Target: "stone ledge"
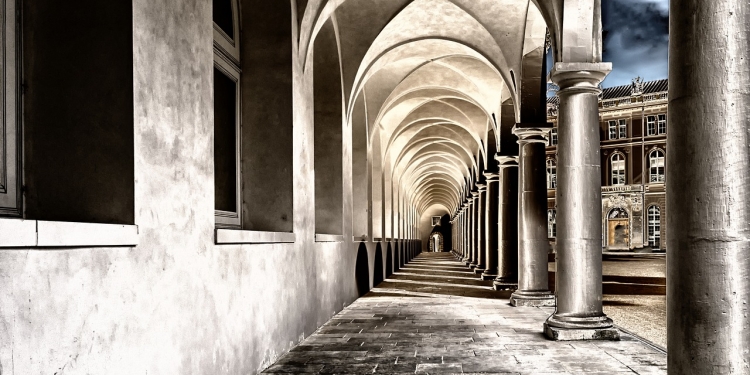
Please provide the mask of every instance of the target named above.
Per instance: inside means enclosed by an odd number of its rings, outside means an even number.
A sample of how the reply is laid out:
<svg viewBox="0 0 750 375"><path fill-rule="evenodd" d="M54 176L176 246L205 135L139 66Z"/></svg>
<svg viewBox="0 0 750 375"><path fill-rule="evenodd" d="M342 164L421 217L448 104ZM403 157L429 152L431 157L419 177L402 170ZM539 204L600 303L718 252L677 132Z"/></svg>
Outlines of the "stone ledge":
<svg viewBox="0 0 750 375"><path fill-rule="evenodd" d="M0 219L0 248L45 247L103 247L136 246L139 242L138 225L91 223L12 219L8 219Z"/></svg>
<svg viewBox="0 0 750 375"><path fill-rule="evenodd" d="M344 238L343 235L323 234L315 234L315 242L344 242Z"/></svg>
<svg viewBox="0 0 750 375"><path fill-rule="evenodd" d="M249 230L227 229L216 229L216 244L254 244L277 243L295 243L296 237L294 233L286 232L251 231Z"/></svg>
<svg viewBox="0 0 750 375"><path fill-rule="evenodd" d="M620 341L620 333L615 327L594 329L568 329L553 327L546 323L544 323L544 333L547 338L557 341L572 341L595 340L605 340Z"/></svg>

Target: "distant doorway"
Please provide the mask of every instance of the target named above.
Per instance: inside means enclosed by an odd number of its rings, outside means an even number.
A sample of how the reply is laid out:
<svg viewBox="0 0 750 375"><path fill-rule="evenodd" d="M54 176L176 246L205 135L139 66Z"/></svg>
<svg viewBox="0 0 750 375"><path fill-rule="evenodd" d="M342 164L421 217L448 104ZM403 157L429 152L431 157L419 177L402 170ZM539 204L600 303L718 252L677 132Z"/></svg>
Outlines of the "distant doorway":
<svg viewBox="0 0 750 375"><path fill-rule="evenodd" d="M610 249L629 249L630 240L629 231L629 216L626 210L622 208L613 208L607 215L607 229L608 236L607 247Z"/></svg>
<svg viewBox="0 0 750 375"><path fill-rule="evenodd" d="M442 233L438 232L433 232L430 236L429 246L430 248L430 252L442 252L444 244L443 237Z"/></svg>

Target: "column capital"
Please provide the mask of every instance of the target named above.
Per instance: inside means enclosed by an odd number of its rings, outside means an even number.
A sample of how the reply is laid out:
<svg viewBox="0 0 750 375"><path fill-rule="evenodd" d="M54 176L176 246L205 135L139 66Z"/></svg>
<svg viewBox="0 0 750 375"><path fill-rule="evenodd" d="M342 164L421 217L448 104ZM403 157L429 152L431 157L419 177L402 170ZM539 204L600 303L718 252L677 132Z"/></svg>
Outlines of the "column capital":
<svg viewBox="0 0 750 375"><path fill-rule="evenodd" d="M470 199L472 202L478 198L479 194L480 194L478 190L477 191L473 191L472 190Z"/></svg>
<svg viewBox="0 0 750 375"><path fill-rule="evenodd" d="M548 134L552 127L552 123L518 123L512 127L512 133L518 137L517 143L521 145L531 143L541 143L548 144Z"/></svg>
<svg viewBox="0 0 750 375"><path fill-rule="evenodd" d="M487 185L484 183L478 183L477 185L477 189L478 193L480 193L486 191Z"/></svg>
<svg viewBox="0 0 750 375"><path fill-rule="evenodd" d="M601 92L599 85L612 70L612 64L603 62L597 63L569 62L555 63L550 73L550 80L559 86L558 96L577 92L586 92L596 94Z"/></svg>
<svg viewBox="0 0 750 375"><path fill-rule="evenodd" d="M498 173L490 172L485 172L484 175L488 184L490 183L499 181L499 175Z"/></svg>
<svg viewBox="0 0 750 375"><path fill-rule="evenodd" d="M498 164L501 170L504 168L513 167L518 167L518 156L506 156L496 155L495 158L498 162Z"/></svg>

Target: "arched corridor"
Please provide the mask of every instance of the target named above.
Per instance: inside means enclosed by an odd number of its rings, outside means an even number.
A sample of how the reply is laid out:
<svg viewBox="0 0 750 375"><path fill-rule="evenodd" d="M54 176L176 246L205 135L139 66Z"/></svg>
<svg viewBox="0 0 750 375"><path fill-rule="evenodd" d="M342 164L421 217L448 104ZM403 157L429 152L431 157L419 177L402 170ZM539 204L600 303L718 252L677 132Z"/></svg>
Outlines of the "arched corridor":
<svg viewBox="0 0 750 375"><path fill-rule="evenodd" d="M670 77L644 87L642 80L604 93L602 83L614 67L603 58L602 0L170 0L94 1L19 0L2 2L0 171L0 373L196 374L286 372L534 372L750 373L750 277L750 194L746 194L750 167L750 61L747 57L750 10L746 0L670 0ZM624 328L629 318L649 316L659 320L670 358ZM613 264L634 264L669 275L643 275ZM626 262L609 253L616 250L638 259ZM667 252L646 260L639 258L645 251Z"/></svg>

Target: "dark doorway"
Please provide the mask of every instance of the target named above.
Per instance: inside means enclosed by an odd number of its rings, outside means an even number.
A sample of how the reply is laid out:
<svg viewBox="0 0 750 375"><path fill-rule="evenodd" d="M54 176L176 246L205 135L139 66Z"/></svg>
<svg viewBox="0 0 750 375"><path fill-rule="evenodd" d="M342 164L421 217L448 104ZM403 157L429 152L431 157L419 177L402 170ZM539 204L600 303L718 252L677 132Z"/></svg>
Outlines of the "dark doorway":
<svg viewBox="0 0 750 375"><path fill-rule="evenodd" d="M386 277L390 277L392 275L393 271L393 258L392 254L393 252L392 248L389 243L389 246L387 247L386 260L386 266L385 264L386 270Z"/></svg>
<svg viewBox="0 0 750 375"><path fill-rule="evenodd" d="M383 275L384 270L383 263L383 256L380 242L378 243L376 249L374 264L373 287L375 287L382 282L384 278Z"/></svg>
<svg viewBox="0 0 750 375"><path fill-rule="evenodd" d="M366 247L364 243L360 243L357 254L356 264L355 271L355 275L356 283L359 295L361 297L367 293L370 289L369 282L369 268L368 255Z"/></svg>

